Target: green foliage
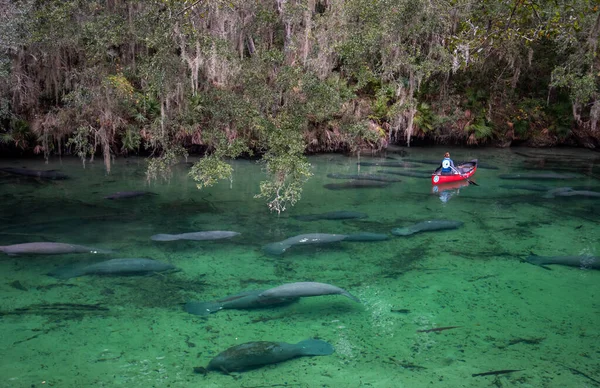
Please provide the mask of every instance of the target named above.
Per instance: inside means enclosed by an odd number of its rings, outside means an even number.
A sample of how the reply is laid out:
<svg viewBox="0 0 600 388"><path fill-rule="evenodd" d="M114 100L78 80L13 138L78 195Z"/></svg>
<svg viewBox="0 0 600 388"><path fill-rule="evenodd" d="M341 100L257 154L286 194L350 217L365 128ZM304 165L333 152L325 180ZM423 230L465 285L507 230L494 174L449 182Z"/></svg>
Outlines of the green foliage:
<svg viewBox="0 0 600 388"><path fill-rule="evenodd" d="M371 145L373 148L377 148L376 144L379 144L382 138L386 138L385 132L379 127L375 130L370 130L370 121L361 121L356 123L351 124L344 128L344 130L347 134L347 141L351 152L357 152L361 146Z"/></svg>
<svg viewBox="0 0 600 388"><path fill-rule="evenodd" d="M464 127L466 132L472 133L477 140L483 140L491 138L493 135L493 128L489 122L484 118L480 117L472 123Z"/></svg>
<svg viewBox="0 0 600 388"><path fill-rule="evenodd" d="M299 133L295 132L291 126L294 121L287 121L291 118L283 116L278 126L269 121L263 121L259 125L266 136L266 144L268 151L264 154L262 161L265 165L265 169L269 180L260 182L260 193L254 197L266 199L269 209L278 213L286 210L288 206L292 206L301 198L302 186L311 175L310 166L303 154L304 144Z"/></svg>
<svg viewBox="0 0 600 388"><path fill-rule="evenodd" d="M375 96L376 97L372 104L372 108L373 114L369 116L369 118L380 121L389 118L390 112L390 106L392 105L394 97L394 88L389 85L385 85L378 90Z"/></svg>
<svg viewBox="0 0 600 388"><path fill-rule="evenodd" d="M93 135L90 127L84 126L80 126L70 138L67 142L67 147L74 147L74 153L81 159L83 167L85 168L86 158L93 155L95 151L94 146L90 144L89 140Z"/></svg>
<svg viewBox="0 0 600 388"><path fill-rule="evenodd" d="M138 150L141 144L141 137L139 133L135 128L130 126L124 132L121 137L121 142L122 146L121 150L125 153L132 151L131 152Z"/></svg>
<svg viewBox="0 0 600 388"><path fill-rule="evenodd" d="M232 177L228 159L255 152L260 154L269 180L261 183L260 198L266 199L273 211L282 211L299 199L303 182L311 175L304 153L311 136L325 129L335 129L335 139L324 147L378 147L389 134L385 132L403 125L416 109L413 126L430 138L436 138L440 121L462 111L471 124L465 128L471 140L493 139L495 124L509 119L518 133L525 137L546 131L560 136L567 135L573 123L585 125L592 105L600 99L597 48L598 4L584 0L560 0L550 3L483 0L475 5L457 1L395 0L348 0L341 2L319 1L311 11L307 2L278 2L279 9L269 0L232 0L227 2L162 0L108 2L96 0L37 1L7 1L0 18L0 62L0 119L4 126L1 139L22 148L39 147L40 137L47 153L63 139L83 161L95 152L96 139L109 164L111 156L144 150L152 155L147 170L148 179L169 179L171 165L186 153L186 147L199 146L206 155L192 170L191 176L201 188ZM32 123L31 128L14 124L15 117ZM546 106L548 86L553 97ZM461 125L447 126L457 132Z"/></svg>
<svg viewBox="0 0 600 388"><path fill-rule="evenodd" d="M422 132L427 133L435 129L435 115L431 109L430 105L422 102L417 105L417 112L414 118L414 125L422 131Z"/></svg>
<svg viewBox="0 0 600 388"><path fill-rule="evenodd" d="M188 155L186 150L182 146L176 145L164 148L162 154L157 157L152 157L147 160L148 165L146 173L147 182L150 182L159 180L168 181L172 175L172 167L178 163L179 159Z"/></svg>
<svg viewBox="0 0 600 388"><path fill-rule="evenodd" d="M571 114L572 112L572 105L567 101L559 101L545 107L545 112L550 123L548 127L550 132L562 138L566 138L570 133L574 123L574 120Z"/></svg>
<svg viewBox="0 0 600 388"><path fill-rule="evenodd" d="M550 86L555 87L563 87L570 91L570 96L571 100L578 104L585 103L598 96L599 94L598 89L600 85L597 74L591 73L582 74L578 72L574 72L566 67L556 67L552 73L552 81Z"/></svg>

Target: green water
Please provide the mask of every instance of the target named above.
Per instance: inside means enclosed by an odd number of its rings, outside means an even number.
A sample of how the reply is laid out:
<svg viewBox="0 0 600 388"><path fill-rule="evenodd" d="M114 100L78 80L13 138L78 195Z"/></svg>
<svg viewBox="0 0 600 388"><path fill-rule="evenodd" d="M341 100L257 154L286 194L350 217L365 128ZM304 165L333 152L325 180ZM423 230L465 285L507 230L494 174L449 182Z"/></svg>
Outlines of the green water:
<svg viewBox="0 0 600 388"><path fill-rule="evenodd" d="M235 161L233 179L199 192L187 174L188 165L177 166L169 183L147 185L143 159L117 159L109 176L98 162L82 167L78 160L0 160L0 166L57 169L73 177L69 180L50 182L0 173L0 245L39 241L63 242L116 250L105 256L83 254L0 256L0 361L0 387L398 387L513 387L590 387L599 385L600 272L553 264L550 271L523 261L531 252L542 256L575 255L600 256L598 197L544 197L545 192L499 186L524 185L566 186L600 192L600 156L592 151L568 149L450 149L455 162L476 158L491 169L480 168L472 178L477 184L433 193L430 179L388 175L403 180L385 187L349 190L326 190L323 185L345 181L326 177L330 173L354 174L387 171L432 171L436 165L418 164L411 168L357 166L358 158L324 154L310 158L314 175L305 187L301 202L281 215L270 213L263 200L253 198L264 175L259 164L249 161ZM194 367L203 367L222 350L248 341L279 341L293 343L309 338L321 338L336 347L333 356L299 358L234 375L211 372L206 375L194 373ZM213 300L245 290L264 289L296 281L318 281L342 287L362 300L360 304L339 295L306 298L288 306L256 310L224 310L203 318L184 312L184 302ZM83 276L61 281L45 274L60 266L129 257L144 257L171 263L181 271L150 276ZM351 242L292 248L279 257L264 253L263 245L306 233L350 234L359 232L390 233L389 241ZM430 219L458 220L465 223L460 229L422 233L407 237L392 236L390 230ZM210 230L238 231L241 235L227 240L156 242L149 237L158 233L183 233ZM409 148L406 155L389 152L387 158L361 156L360 162L442 159L445 149ZM303 222L292 217L341 210L368 213L365 219ZM506 180L499 175L517 173L577 173L577 179L544 181ZM156 195L113 201L103 198L113 192L144 189ZM471 375L497 370L522 370L507 374L475 377ZM425 329L458 326L441 332L418 332Z"/></svg>

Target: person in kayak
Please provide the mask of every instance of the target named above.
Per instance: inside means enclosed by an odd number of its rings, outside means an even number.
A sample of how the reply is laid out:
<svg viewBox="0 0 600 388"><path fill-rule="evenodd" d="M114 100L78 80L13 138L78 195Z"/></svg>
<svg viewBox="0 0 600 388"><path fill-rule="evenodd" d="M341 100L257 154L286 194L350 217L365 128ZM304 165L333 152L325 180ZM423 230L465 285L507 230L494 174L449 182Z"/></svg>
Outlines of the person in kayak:
<svg viewBox="0 0 600 388"><path fill-rule="evenodd" d="M453 161L450 157L450 156L449 152L446 152L443 160L440 167L441 167L441 175L445 175L460 174L454 165Z"/></svg>

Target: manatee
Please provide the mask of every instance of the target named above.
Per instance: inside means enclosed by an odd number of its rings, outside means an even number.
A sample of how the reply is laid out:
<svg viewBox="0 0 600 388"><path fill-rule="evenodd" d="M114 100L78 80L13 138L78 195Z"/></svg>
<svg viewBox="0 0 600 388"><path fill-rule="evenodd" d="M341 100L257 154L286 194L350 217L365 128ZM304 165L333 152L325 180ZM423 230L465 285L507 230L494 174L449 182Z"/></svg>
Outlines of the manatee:
<svg viewBox="0 0 600 388"><path fill-rule="evenodd" d="M522 185L500 185L498 186L502 188L509 189L526 190L531 191L546 192L552 189L552 187L542 185L528 184L530 185L524 184Z"/></svg>
<svg viewBox="0 0 600 388"><path fill-rule="evenodd" d="M390 174L404 176L422 178L427 178L431 177L431 172L419 171L396 171L378 170L377 173Z"/></svg>
<svg viewBox="0 0 600 388"><path fill-rule="evenodd" d="M268 299L273 298L307 297L326 295L337 295L337 294L345 296L356 302L360 303L359 299L352 295L347 291L341 288L329 284L314 282L298 282L294 283L290 283L266 290L259 294L259 297Z"/></svg>
<svg viewBox="0 0 600 388"><path fill-rule="evenodd" d="M402 161L394 162L385 161L383 162L357 162L357 165L364 166L371 166L390 167L394 167L407 168L418 167L421 165L410 162L406 162Z"/></svg>
<svg viewBox="0 0 600 388"><path fill-rule="evenodd" d="M389 236L386 234L382 234L366 232L360 232L356 233L350 234L343 240L346 241L369 242L370 241L381 241L388 240Z"/></svg>
<svg viewBox="0 0 600 388"><path fill-rule="evenodd" d="M196 232L177 234L158 234L151 236L151 240L156 241L164 241L187 240L201 241L208 240L214 240L230 238L241 234L239 232L227 231L204 231L202 232Z"/></svg>
<svg viewBox="0 0 600 388"><path fill-rule="evenodd" d="M563 187L552 190L548 191L544 196L545 198L564 197L571 197L575 196L591 198L600 198L600 192L593 191L587 190L575 190L569 187Z"/></svg>
<svg viewBox="0 0 600 388"><path fill-rule="evenodd" d="M76 267L72 265L59 268L47 274L58 278L65 279L87 275L126 275L145 274L165 271L175 269L174 265L144 258L125 258L123 259L113 259L83 266Z"/></svg>
<svg viewBox="0 0 600 388"><path fill-rule="evenodd" d="M526 262L548 269L545 265L549 264L553 264L577 267L584 269L600 269L600 257L588 255L562 256L538 256L533 254L526 258Z"/></svg>
<svg viewBox="0 0 600 388"><path fill-rule="evenodd" d="M384 175L368 174L348 174L332 173L327 175L327 177L337 179L346 179L361 180L365 180L385 182L401 182L401 180L388 177Z"/></svg>
<svg viewBox="0 0 600 388"><path fill-rule="evenodd" d="M27 243L3 246L0 246L0 252L3 252L9 255L30 254L57 254L80 253L109 254L113 251L71 244L51 242L33 242L31 243Z"/></svg>
<svg viewBox="0 0 600 388"><path fill-rule="evenodd" d="M313 233L311 234L304 234L292 237L282 241L268 244L263 247L266 252L272 254L279 255L283 254L286 250L295 245L304 245L323 244L341 241L347 237L346 235L338 234Z"/></svg>
<svg viewBox="0 0 600 388"><path fill-rule="evenodd" d="M317 214L300 215L292 217L301 221L331 220L335 220L358 219L366 218L369 216L365 213L350 211L332 211L334 212L329 212Z"/></svg>
<svg viewBox="0 0 600 388"><path fill-rule="evenodd" d="M104 197L106 199L114 200L121 199L125 199L139 197L149 195L155 195L157 194L145 191L124 191L122 192L117 192Z"/></svg>
<svg viewBox="0 0 600 388"><path fill-rule="evenodd" d="M259 297L260 294L266 290L251 290L212 301L204 302L189 302L183 307L188 313L201 316L208 316L209 314L217 312L223 309L250 309L268 307L293 303L300 298L295 297L289 298L285 297L281 298L269 298Z"/></svg>
<svg viewBox="0 0 600 388"><path fill-rule="evenodd" d="M500 174L498 177L501 179L512 179L535 180L559 180L576 179L581 177L575 174L565 174L549 172L547 173L526 173L504 174Z"/></svg>
<svg viewBox="0 0 600 388"><path fill-rule="evenodd" d="M256 368L264 365L282 362L296 357L309 356L323 356L332 354L334 350L333 346L325 341L313 339L308 339L295 344L291 344L283 342L270 342L264 341L250 342L234 346L220 353L210 361L206 369L211 370L222 371L226 373L234 371L241 371Z"/></svg>
<svg viewBox="0 0 600 388"><path fill-rule="evenodd" d="M388 182L384 182L368 180L352 180L352 181L340 183L332 183L323 185L324 188L331 190L358 189L375 188L381 188L386 187L390 184Z"/></svg>
<svg viewBox="0 0 600 388"><path fill-rule="evenodd" d="M27 176L45 179L54 180L62 180L69 179L69 176L58 171L54 170L33 170L24 168L6 167L4 168L0 168L0 172L1 171L15 175Z"/></svg>
<svg viewBox="0 0 600 388"><path fill-rule="evenodd" d="M393 229L391 233L398 236L407 236L422 232L444 230L452 229L456 229L462 226L463 222L459 221L445 220L428 220L406 227Z"/></svg>
<svg viewBox="0 0 600 388"><path fill-rule="evenodd" d="M568 191L572 191L573 189L570 187L557 187L559 188L554 188L547 191L543 196L543 198L554 198L562 192Z"/></svg>

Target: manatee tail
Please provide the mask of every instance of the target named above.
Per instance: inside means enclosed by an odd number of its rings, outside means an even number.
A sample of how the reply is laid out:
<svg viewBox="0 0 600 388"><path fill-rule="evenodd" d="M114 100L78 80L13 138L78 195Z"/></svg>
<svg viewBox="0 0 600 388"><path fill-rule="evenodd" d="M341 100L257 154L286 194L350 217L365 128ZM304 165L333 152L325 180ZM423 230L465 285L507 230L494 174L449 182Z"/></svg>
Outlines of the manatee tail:
<svg viewBox="0 0 600 388"><path fill-rule="evenodd" d="M8 247L6 246L0 246L0 252L4 252L5 253L9 256L15 256L18 254L14 253L8 251Z"/></svg>
<svg viewBox="0 0 600 388"><path fill-rule="evenodd" d="M334 353L334 347L327 342L320 340L313 339L309 339L300 342L296 344L300 351L299 355L304 356L322 356L329 355Z"/></svg>
<svg viewBox="0 0 600 388"><path fill-rule="evenodd" d="M189 302L185 304L184 309L189 313L194 315L203 316L207 316L220 310L223 308L221 303L214 301L208 302Z"/></svg>
<svg viewBox="0 0 600 388"><path fill-rule="evenodd" d="M63 280L75 277L78 277L86 274L85 270L85 266L78 265L80 266L69 265L71 266L66 266L58 268L48 273L47 275Z"/></svg>
<svg viewBox="0 0 600 388"><path fill-rule="evenodd" d="M361 303L359 299L351 294L347 291L344 290L344 292L340 294L344 296L345 296L358 303Z"/></svg>
<svg viewBox="0 0 600 388"><path fill-rule="evenodd" d="M171 234L158 234L151 236L151 240L156 241L174 241L180 239L176 236Z"/></svg>
<svg viewBox="0 0 600 388"><path fill-rule="evenodd" d="M552 269L544 265L545 263L544 257L536 255L532 253L531 254L531 255L527 257L525 261L531 264L536 265L548 270Z"/></svg>

